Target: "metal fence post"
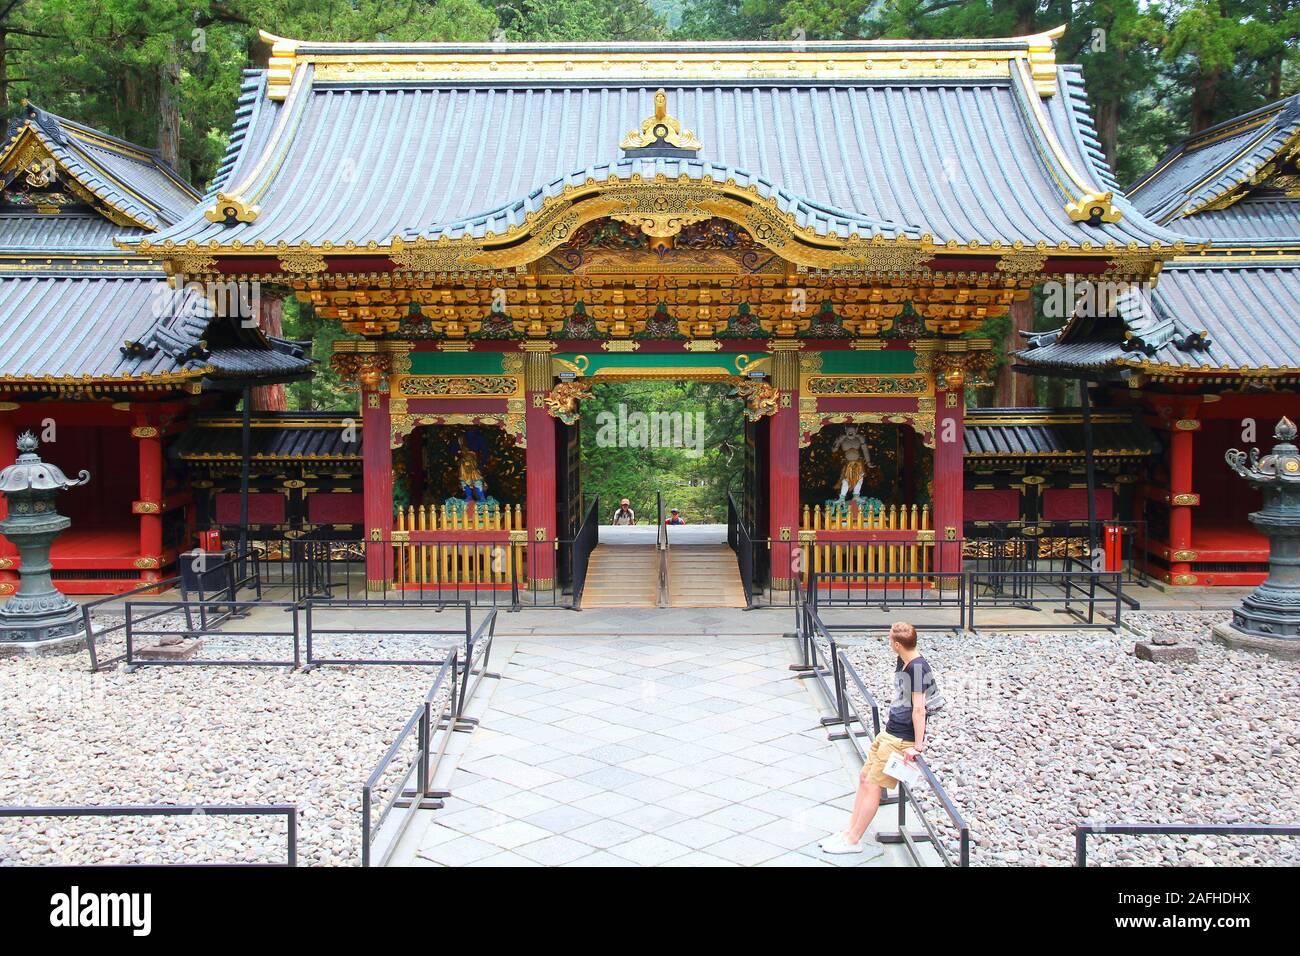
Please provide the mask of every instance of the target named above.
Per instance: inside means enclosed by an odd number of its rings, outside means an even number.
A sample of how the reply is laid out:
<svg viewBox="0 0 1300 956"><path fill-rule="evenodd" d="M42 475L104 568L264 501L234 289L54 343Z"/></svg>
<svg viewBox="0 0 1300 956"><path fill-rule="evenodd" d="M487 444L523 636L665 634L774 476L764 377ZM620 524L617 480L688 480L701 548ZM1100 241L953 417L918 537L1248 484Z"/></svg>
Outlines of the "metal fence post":
<svg viewBox="0 0 1300 956"><path fill-rule="evenodd" d="M1075 864L1076 867L1086 867L1087 863L1087 839L1088 831L1086 827L1078 825L1075 829L1075 841L1076 845Z"/></svg>
<svg viewBox="0 0 1300 956"><path fill-rule="evenodd" d="M295 805L289 812L287 820L288 824L287 843L287 866L292 867L297 867L298 821L297 809Z"/></svg>

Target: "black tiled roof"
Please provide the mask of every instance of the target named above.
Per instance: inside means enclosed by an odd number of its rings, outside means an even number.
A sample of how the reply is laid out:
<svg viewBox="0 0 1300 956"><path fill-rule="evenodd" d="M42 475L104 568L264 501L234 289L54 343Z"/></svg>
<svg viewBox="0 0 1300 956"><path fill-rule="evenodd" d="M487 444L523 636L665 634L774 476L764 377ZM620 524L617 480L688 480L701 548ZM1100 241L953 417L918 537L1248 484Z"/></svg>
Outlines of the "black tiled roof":
<svg viewBox="0 0 1300 956"><path fill-rule="evenodd" d="M326 412L258 412L251 416L250 442L253 458L284 460L360 460L362 452L360 416ZM179 459L189 461L218 460L238 460L241 455L241 419L237 416L222 416L199 419L172 445L171 454ZM352 427L351 440L347 441L349 423Z"/></svg>
<svg viewBox="0 0 1300 956"><path fill-rule="evenodd" d="M964 433L964 456L968 459L1000 459L1064 457L1082 457L1085 447L1082 411L1076 408L1005 408L1001 409L972 409L967 412ZM1150 454L1155 446L1154 438L1148 429L1128 410L1095 409L1093 413L1094 452L1099 457L1141 457Z"/></svg>

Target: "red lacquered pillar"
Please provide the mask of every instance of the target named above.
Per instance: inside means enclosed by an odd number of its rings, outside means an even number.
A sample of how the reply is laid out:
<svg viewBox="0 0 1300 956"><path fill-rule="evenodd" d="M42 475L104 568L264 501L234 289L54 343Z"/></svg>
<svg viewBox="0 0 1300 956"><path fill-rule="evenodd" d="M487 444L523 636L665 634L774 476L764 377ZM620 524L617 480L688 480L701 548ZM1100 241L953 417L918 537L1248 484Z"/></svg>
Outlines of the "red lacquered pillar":
<svg viewBox="0 0 1300 956"><path fill-rule="evenodd" d="M361 392L362 407L363 481L363 494L366 543L366 568L367 590L385 591L392 581L392 548L391 543L394 518L392 488L391 423L388 393L364 387Z"/></svg>
<svg viewBox="0 0 1300 956"><path fill-rule="evenodd" d="M525 353L526 491L526 519L528 531L528 558L526 566L530 589L549 590L555 583L556 452L555 421L546 411L544 400L553 385L551 354L555 343L528 339L521 345Z"/></svg>
<svg viewBox="0 0 1300 956"><path fill-rule="evenodd" d="M937 376L934 448L933 519L936 542L936 554L934 570L949 573L959 573L962 567L961 540L963 533L963 502L964 378L960 373Z"/></svg>
<svg viewBox="0 0 1300 956"><path fill-rule="evenodd" d="M1188 412L1188 416L1171 421L1169 473L1169 583L1175 585L1191 585L1197 583L1190 564L1195 557L1193 546L1193 508L1200 501L1193 489L1193 463L1194 433L1202 427L1194 409Z"/></svg>
<svg viewBox="0 0 1300 956"><path fill-rule="evenodd" d="M142 581L159 581L163 543L163 472L162 439L160 428L142 414L138 414L131 435L138 440L138 499L133 504L132 510L139 517L139 555L138 566L143 569Z"/></svg>
<svg viewBox="0 0 1300 956"><path fill-rule="evenodd" d="M799 483L799 342L772 342L772 383L778 392L778 409L771 419L769 435L769 531L771 538L771 576L773 589L789 590L797 576L794 566L794 550L798 545L800 488Z"/></svg>

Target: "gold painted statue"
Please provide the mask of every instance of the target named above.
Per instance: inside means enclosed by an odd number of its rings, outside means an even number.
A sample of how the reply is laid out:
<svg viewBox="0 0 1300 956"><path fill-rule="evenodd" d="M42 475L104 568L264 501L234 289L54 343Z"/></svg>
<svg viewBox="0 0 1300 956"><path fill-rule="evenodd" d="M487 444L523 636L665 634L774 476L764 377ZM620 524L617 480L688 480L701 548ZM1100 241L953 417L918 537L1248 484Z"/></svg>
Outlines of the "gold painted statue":
<svg viewBox="0 0 1300 956"><path fill-rule="evenodd" d="M839 481L839 501L845 501L851 488L854 499L859 498L867 467L871 465L870 453L864 436L860 434L856 425L850 424L845 427L845 431L837 438L832 447L832 454L841 454L843 458Z"/></svg>
<svg viewBox="0 0 1300 956"><path fill-rule="evenodd" d="M459 439L459 449L457 457L458 476L465 502L476 501L483 501L485 497L485 482L479 466L477 454L467 446L465 434L460 434Z"/></svg>

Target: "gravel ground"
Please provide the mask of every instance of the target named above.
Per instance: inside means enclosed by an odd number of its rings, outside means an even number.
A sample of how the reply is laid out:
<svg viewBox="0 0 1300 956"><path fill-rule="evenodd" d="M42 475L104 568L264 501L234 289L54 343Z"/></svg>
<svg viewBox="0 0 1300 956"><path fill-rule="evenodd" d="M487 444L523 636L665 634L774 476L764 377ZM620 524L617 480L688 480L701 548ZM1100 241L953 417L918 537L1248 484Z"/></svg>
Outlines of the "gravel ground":
<svg viewBox="0 0 1300 956"><path fill-rule="evenodd" d="M973 831L973 865L1072 864L1075 823L1300 823L1300 664L1213 644L1209 626L1226 617L1222 612L1139 612L1128 618L1135 630L1174 629L1200 652L1198 663L1174 665L1146 663L1133 657L1134 638L1101 632L985 634L978 639L923 635L922 646L949 704L933 721L927 759ZM1300 865L1300 839L1105 836L1089 839L1089 864L1134 865ZM888 703L893 658L882 639L847 653L882 707ZM948 819L932 799L932 821Z"/></svg>
<svg viewBox="0 0 1300 956"><path fill-rule="evenodd" d="M145 667L127 675L119 668L91 675L84 653L70 656L0 658L0 805L284 803L299 807L299 865L357 865L360 860L360 788L433 682L437 669L425 666L327 666L304 673L277 667ZM0 864L215 862L278 862L284 860L284 821L183 818L0 821ZM366 642L368 655L428 657L430 648L413 646L414 638L391 637ZM252 657L285 655L287 644L281 639L238 639L238 648ZM207 639L205 656L231 652L219 640ZM104 659L122 650L109 639L100 650ZM338 642L337 653L355 654L357 648ZM400 756L409 760L415 753L413 740Z"/></svg>

